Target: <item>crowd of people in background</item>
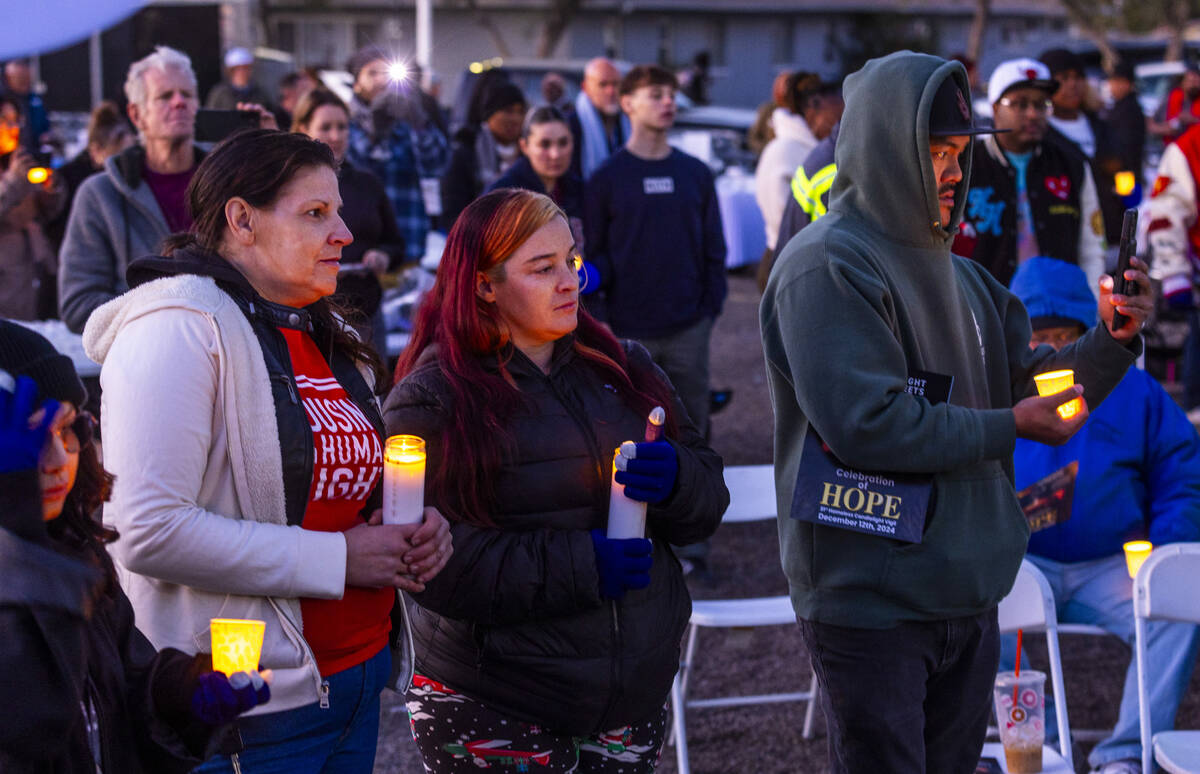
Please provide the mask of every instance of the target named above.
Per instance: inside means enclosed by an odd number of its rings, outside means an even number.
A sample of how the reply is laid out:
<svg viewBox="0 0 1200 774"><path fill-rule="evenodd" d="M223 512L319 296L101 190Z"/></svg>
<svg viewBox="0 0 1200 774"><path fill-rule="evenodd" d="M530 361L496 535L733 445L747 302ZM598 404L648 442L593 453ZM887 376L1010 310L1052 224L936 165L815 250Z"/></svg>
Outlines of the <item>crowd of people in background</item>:
<svg viewBox="0 0 1200 774"><path fill-rule="evenodd" d="M502 737L565 770L653 771L667 733L665 704L689 610L683 568L704 567L705 546L729 500L711 438L710 340L727 295L725 232L714 168L671 144L680 98L708 104L714 75L706 54L678 74L657 65L588 61L576 94L553 72L529 95L497 68L479 75L458 116L441 107L420 70L371 45L350 58L348 101L304 69L264 89L247 48L230 48L204 108L240 112L248 125L219 139L198 135L199 85L189 57L162 45L128 68L123 107L106 100L91 110L84 150L38 177L58 139L24 60L6 63L0 102L0 318L62 320L103 368L90 392L43 338L0 321L0 443L0 556L54 582L51 595L28 583L1 593L24 650L40 667L23 677L56 685L39 710L69 743L52 749L6 723L0 759L57 761L71 772L302 770L370 772L375 755L382 688L406 692L414 737L429 771L468 770L467 739ZM779 73L747 139L767 245L759 263L763 335L775 411L784 570L821 685L835 771L900 770L905 735L973 739L984 719L977 698L1000 657L994 610L1024 553L1029 527L1013 507L1011 463L1020 488L1078 459L1076 518L1032 535L1028 552L1052 581L1065 617L1132 638L1130 587L1118 554L1123 540L1149 536L1157 544L1200 539L1200 376L1199 247L1200 69L1190 66L1155 117L1143 116L1128 63L1106 73L1109 105L1098 105L1079 55L1056 49L998 64L984 82L972 64L907 53L874 61L845 82L803 70ZM947 584L943 562L787 517L806 437L818 431L831 452L871 469L894 466L898 442L912 469L942 477L929 544L963 560L968 531L944 532L957 507L992 544ZM1111 279L1123 210L1145 196L1152 265L1134 264L1134 279L1161 282L1160 309L1187 317L1182 410L1145 372L1129 371L1141 339L1111 328L1112 309L1129 307L1141 326L1151 302L1113 294ZM894 635L897 702L921 695L934 679L903 659L938 649L927 625L950 620L967 645L951 659L963 679L936 692L959 714L919 713L928 726L896 724L872 710L862 663ZM380 522L383 440L400 432L426 438L431 473L421 522L403 527ZM1171 727L1196 657L1196 628L1165 623L1152 631L1154 730ZM612 447L643 436L646 414L666 407L665 439L642 441L618 480L648 508L646 538L612 539L604 534ZM403 352L389 351L383 289L397 272L425 261L439 231L446 245ZM227 679L202 654L210 617L265 619L262 671ZM1023 394L1034 367L1080 362L1092 415L1046 430L1055 405ZM952 403L917 416L893 389L903 365L935 354L957 370ZM1101 774L1140 772L1134 678L1127 679L1118 725L1089 758ZM76 646L59 659L32 658L40 627ZM930 771L966 762L978 752L949 745L926 760ZM1143 175L1148 136L1165 144L1157 176ZM897 567L899 590L876 589L879 566ZM990 122L973 115L973 88L991 108Z"/></svg>

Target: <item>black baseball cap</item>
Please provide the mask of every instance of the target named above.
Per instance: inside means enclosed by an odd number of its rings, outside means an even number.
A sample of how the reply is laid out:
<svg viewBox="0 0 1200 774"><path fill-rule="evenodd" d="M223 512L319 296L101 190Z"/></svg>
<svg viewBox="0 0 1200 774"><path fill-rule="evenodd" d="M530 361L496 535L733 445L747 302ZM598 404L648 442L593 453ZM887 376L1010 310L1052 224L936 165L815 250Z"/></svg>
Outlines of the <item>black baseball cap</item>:
<svg viewBox="0 0 1200 774"><path fill-rule="evenodd" d="M979 126L974 123L969 100L953 76L945 78L935 95L930 111L929 122L929 136L952 136L994 134L1010 131L987 126Z"/></svg>

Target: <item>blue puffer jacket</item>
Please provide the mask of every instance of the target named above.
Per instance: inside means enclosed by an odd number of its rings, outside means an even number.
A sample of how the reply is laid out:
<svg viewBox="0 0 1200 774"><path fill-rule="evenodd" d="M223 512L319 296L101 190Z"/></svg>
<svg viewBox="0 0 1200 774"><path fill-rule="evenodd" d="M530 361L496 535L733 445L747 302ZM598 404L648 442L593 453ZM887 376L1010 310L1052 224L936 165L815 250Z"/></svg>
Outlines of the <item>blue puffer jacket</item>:
<svg viewBox="0 0 1200 774"><path fill-rule="evenodd" d="M1123 541L1148 538L1154 545L1200 540L1200 439L1182 411L1154 379L1141 370L1131 369L1070 442L1058 448L1022 439L1017 440L1014 456L1016 485L1019 490L1075 460L1080 460L1071 517L1067 522L1032 534L1028 552L1060 562L1084 561L1120 553Z"/></svg>
<svg viewBox="0 0 1200 774"><path fill-rule="evenodd" d="M1182 411L1156 381L1142 370L1131 369L1103 403L1094 408L1086 424L1066 445L1054 447L1018 438L1014 454L1016 488L1020 490L1076 459L1079 465L1070 520L1031 535L1028 552L1059 562L1085 561L1120 553L1123 541L1148 538L1153 544L1200 540L1200 438ZM1082 271L1076 266L1048 258L1034 258L1021 265L1011 289L1025 303L1031 319L1050 317L1078 319L1088 327L1095 321L1095 302Z"/></svg>

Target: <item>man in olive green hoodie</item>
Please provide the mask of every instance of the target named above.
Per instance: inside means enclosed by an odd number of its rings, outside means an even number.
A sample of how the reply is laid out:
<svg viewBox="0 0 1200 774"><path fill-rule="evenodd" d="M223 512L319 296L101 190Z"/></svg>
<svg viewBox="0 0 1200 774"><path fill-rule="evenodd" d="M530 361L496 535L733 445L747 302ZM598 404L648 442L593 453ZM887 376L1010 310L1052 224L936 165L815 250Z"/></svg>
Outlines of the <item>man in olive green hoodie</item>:
<svg viewBox="0 0 1200 774"><path fill-rule="evenodd" d="M978 265L949 253L968 191L971 135L981 133L971 123L966 72L960 63L904 51L869 63L845 81L846 107L835 157L838 170L827 215L791 240L773 270L759 311L775 418L775 460L782 559L800 628L820 684L833 772L904 773L971 772L982 748L998 654L996 604L1010 590L1026 547L1028 528L1013 490L1011 457L1017 436L1057 445L1066 441L1086 420L1087 408L1065 421L1055 408L1082 394L1095 405L1107 395L1141 351L1140 330L1150 308L1147 296L1112 296L1110 277L1101 279L1099 311L1103 322L1070 347L1029 349L1030 323L1021 303ZM891 484L909 473L920 478L905 491L925 491L929 504L916 512L913 542L815 522L816 498L801 496L823 454L820 445L801 456L810 432L822 439L848 492L866 477ZM1037 398L1032 375L1062 367L1073 367L1078 385L1056 396ZM1132 319L1122 329L1110 330L1114 307ZM1150 287L1140 261L1125 277ZM843 515L868 498L841 501ZM919 395L922 380L943 385Z"/></svg>

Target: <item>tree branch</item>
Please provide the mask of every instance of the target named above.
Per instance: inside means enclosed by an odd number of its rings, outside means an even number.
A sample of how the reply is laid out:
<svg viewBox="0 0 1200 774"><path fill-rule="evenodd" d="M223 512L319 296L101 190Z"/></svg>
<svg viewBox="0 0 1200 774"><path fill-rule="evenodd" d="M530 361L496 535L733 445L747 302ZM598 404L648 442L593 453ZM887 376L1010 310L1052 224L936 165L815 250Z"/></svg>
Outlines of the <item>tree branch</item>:
<svg viewBox="0 0 1200 774"><path fill-rule="evenodd" d="M474 14L476 23L485 29L491 38L498 55L504 58L511 57L511 52L500 30L487 12L479 8L476 0L465 0L466 5Z"/></svg>
<svg viewBox="0 0 1200 774"><path fill-rule="evenodd" d="M554 50L575 14L582 4L582 0L553 0L545 21L541 29L536 49L536 57L541 58L548 58L552 56Z"/></svg>

